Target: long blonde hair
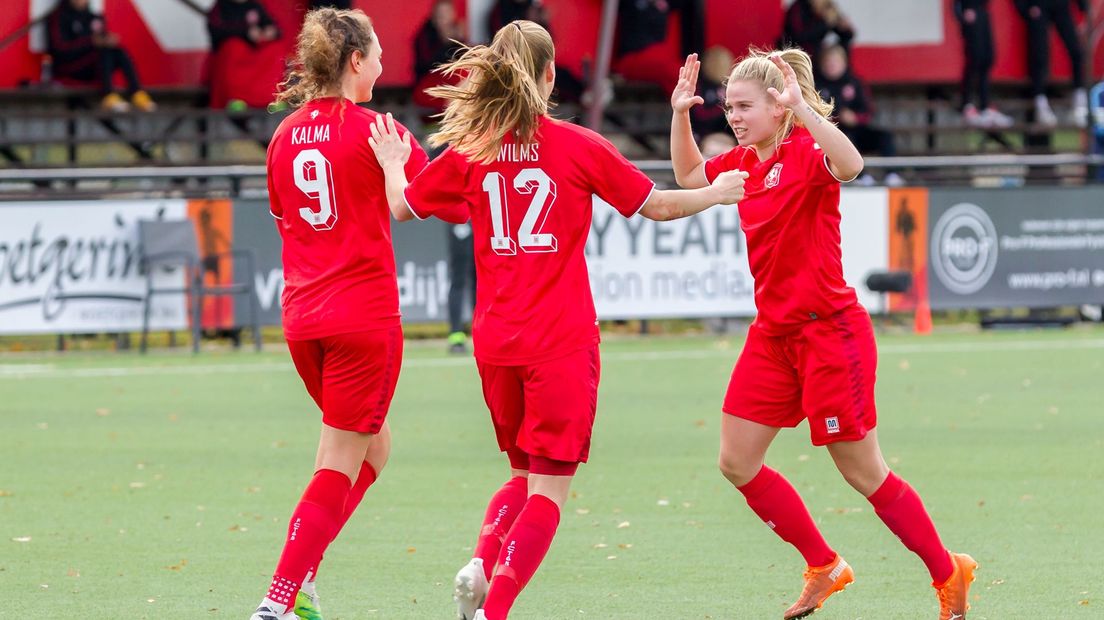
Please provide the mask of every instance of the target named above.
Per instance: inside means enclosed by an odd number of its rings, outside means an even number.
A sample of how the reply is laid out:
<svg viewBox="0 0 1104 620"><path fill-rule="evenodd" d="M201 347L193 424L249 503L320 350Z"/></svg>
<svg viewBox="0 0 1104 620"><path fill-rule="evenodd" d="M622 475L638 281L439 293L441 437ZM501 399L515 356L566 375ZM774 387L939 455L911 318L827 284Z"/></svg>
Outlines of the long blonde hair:
<svg viewBox="0 0 1104 620"><path fill-rule="evenodd" d="M371 19L360 10L337 10L330 8L320 8L306 14L302 28L297 38L296 55L293 69L284 81L279 84L275 102L283 102L292 107L298 107L340 86L346 63L355 50L367 55L375 37Z"/></svg>
<svg viewBox="0 0 1104 620"><path fill-rule="evenodd" d="M545 70L554 59L555 52L552 40L547 30L532 21L518 20L506 25L497 32L489 46L467 47L460 58L436 70L448 77L462 78L458 84L435 87L427 90L427 94L448 101L438 132L429 138L430 145L439 146L448 144L472 161L488 163L495 159L503 141L510 132L514 132L519 143L531 140L537 129L540 117L547 113L550 105L538 85Z"/></svg>
<svg viewBox="0 0 1104 620"><path fill-rule="evenodd" d="M773 64L770 58L777 54L794 69L804 101L819 114L827 118L833 110L833 104L821 97L814 83L812 62L808 54L800 49L789 48L778 51L765 50L752 47L748 49L748 54L737 63L730 73L728 81L747 81L760 83L765 90L771 86L780 92L784 89L784 79L781 70ZM791 110L786 109L781 125L773 136L773 144L777 145L789 134L796 121ZM773 102L773 98L766 94L769 101Z"/></svg>

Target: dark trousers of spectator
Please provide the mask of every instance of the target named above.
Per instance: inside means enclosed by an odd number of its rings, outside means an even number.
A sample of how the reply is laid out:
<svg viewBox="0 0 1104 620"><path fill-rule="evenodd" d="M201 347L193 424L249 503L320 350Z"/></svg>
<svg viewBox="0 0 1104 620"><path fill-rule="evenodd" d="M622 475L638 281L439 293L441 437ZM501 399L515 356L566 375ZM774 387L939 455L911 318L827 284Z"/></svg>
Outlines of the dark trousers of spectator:
<svg viewBox="0 0 1104 620"><path fill-rule="evenodd" d="M1046 94L1046 86L1050 65L1050 44L1049 31L1052 22L1065 47L1070 59L1074 88L1084 88L1084 76L1083 69L1084 57L1081 45L1071 11L1071 0L1049 0L1040 3L1038 16L1026 15L1028 38L1028 62L1033 96Z"/></svg>
<svg viewBox="0 0 1104 620"><path fill-rule="evenodd" d="M965 55L965 63L962 84L962 106L972 103L975 93L977 108L984 109L990 106L990 73L994 60L994 50L990 18L987 11L976 11L976 20L972 23L961 22L961 26Z"/></svg>
<svg viewBox="0 0 1104 620"><path fill-rule="evenodd" d="M470 290L472 304L467 305L470 310L475 299L475 269L473 251L473 242L470 225L450 226L448 234L448 261L450 281L448 295L448 307L449 329L450 333L464 332L464 322L465 292ZM457 228L466 227L466 235L461 239L457 234Z"/></svg>
<svg viewBox="0 0 1104 620"><path fill-rule="evenodd" d="M862 154L876 153L884 157L892 157L896 155L896 151L892 133L888 131L867 125L858 125L849 127L841 126L841 130Z"/></svg>
<svg viewBox="0 0 1104 620"><path fill-rule="evenodd" d="M60 77L89 82L99 81L104 95L114 91L113 76L116 70L123 72L127 85L126 95L130 96L140 89L138 78L132 62L127 52L119 48L98 48L93 52L96 56L95 62L82 62L72 63L73 67L70 71L64 66L55 67L56 74Z"/></svg>

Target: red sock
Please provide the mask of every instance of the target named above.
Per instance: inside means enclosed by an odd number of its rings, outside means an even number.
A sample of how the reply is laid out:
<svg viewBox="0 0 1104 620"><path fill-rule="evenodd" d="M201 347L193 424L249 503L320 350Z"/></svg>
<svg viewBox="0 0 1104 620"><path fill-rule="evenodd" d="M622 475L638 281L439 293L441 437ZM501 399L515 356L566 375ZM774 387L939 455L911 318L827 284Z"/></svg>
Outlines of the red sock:
<svg viewBox="0 0 1104 620"><path fill-rule="evenodd" d="M934 583L943 584L955 570L948 551L943 545L937 531L918 494L909 484L891 471L877 491L867 498L874 508L877 515L902 542L910 550L917 554L925 564L931 575Z"/></svg>
<svg viewBox="0 0 1104 620"><path fill-rule="evenodd" d="M549 548L559 523L560 511L555 502L543 495L532 495L528 500L508 533L498 559L496 572L491 582L484 608L487 620L504 620L518 595L535 573Z"/></svg>
<svg viewBox="0 0 1104 620"><path fill-rule="evenodd" d="M836 553L828 546L795 488L778 472L764 465L758 473L750 482L737 488L744 496L750 508L781 538L795 547L801 554L809 566L818 567L827 565L835 559Z"/></svg>
<svg viewBox="0 0 1104 620"><path fill-rule="evenodd" d="M508 532L526 503L528 494L527 479L521 475L512 478L499 489L489 502L480 533L472 557L482 559L487 579L490 580L504 540Z"/></svg>
<svg viewBox="0 0 1104 620"><path fill-rule="evenodd" d="M330 469L322 469L317 471L306 488L292 515L284 548L278 563L267 598L286 607L293 606L297 593L309 570L317 564L326 548L334 536L351 488L351 482L345 474Z"/></svg>
<svg viewBox="0 0 1104 620"><path fill-rule="evenodd" d="M367 461L363 461L356 481L350 489L341 518L338 520L334 534L335 540L359 505L367 490L377 479L377 472ZM317 580L318 566L310 567L309 576L311 580ZM319 566L322 559L320 557Z"/></svg>

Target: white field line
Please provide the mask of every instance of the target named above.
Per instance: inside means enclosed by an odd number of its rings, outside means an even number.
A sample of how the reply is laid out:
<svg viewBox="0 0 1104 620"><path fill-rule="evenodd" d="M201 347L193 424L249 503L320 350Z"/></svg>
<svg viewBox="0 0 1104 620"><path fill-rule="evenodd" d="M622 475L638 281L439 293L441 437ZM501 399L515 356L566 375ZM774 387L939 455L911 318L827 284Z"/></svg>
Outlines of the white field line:
<svg viewBox="0 0 1104 620"><path fill-rule="evenodd" d="M0 364L0 380L26 379L97 378L150 376L182 376L279 372L289 372L294 369L290 362L254 362L198 365L161 365L122 367L82 368L60 368L51 364ZM1025 352L1095 349L1104 349L1104 339L1087 339L1077 340L1050 340L946 342L928 344L880 345L879 352L884 355L959 353ZM739 348L659 351L613 352L602 354L603 362L666 361L724 358L734 361L739 353ZM460 367L474 365L474 360L468 357L405 359L403 368Z"/></svg>

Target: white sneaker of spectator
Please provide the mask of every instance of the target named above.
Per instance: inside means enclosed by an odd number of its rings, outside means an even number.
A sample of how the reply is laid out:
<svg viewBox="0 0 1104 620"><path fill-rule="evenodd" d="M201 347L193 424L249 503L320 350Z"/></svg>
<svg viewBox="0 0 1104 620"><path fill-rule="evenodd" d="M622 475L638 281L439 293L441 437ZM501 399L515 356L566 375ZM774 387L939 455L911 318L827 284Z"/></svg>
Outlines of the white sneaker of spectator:
<svg viewBox="0 0 1104 620"><path fill-rule="evenodd" d="M876 181L874 177L869 173L863 173L852 182L854 185L859 186L867 187L875 185Z"/></svg>
<svg viewBox="0 0 1104 620"><path fill-rule="evenodd" d="M884 185L890 187L902 187L906 185L906 181L902 176L895 172L891 171L884 177L883 182Z"/></svg>
<svg viewBox="0 0 1104 620"><path fill-rule="evenodd" d="M1073 124L1079 127L1086 127L1088 124L1089 108L1088 103L1088 96L1084 88L1074 90L1073 97L1073 106L1071 112L1071 120Z"/></svg>
<svg viewBox="0 0 1104 620"><path fill-rule="evenodd" d="M1048 98L1044 95L1037 95L1034 100L1035 114L1035 120L1037 124L1048 127L1053 127L1058 124L1058 120L1049 103Z"/></svg>
<svg viewBox="0 0 1104 620"><path fill-rule="evenodd" d="M979 114L981 120L982 126L993 128L1006 128L1010 127L1015 123L1012 117L1001 112L991 105Z"/></svg>
<svg viewBox="0 0 1104 620"><path fill-rule="evenodd" d="M964 105L962 112L964 122L968 125L977 127L982 126L981 116L975 105L971 103Z"/></svg>

